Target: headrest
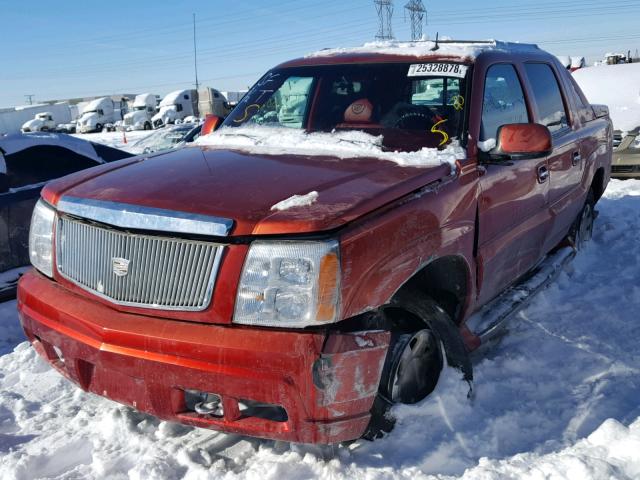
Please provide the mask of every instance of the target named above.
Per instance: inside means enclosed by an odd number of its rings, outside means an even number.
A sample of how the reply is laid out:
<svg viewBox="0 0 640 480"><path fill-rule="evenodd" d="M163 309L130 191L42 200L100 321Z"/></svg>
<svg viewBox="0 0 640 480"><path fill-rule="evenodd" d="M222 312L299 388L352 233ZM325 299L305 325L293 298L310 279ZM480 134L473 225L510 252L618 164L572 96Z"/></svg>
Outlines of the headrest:
<svg viewBox="0 0 640 480"><path fill-rule="evenodd" d="M370 123L372 120L373 110L373 106L368 99L359 99L350 104L345 111L344 116L344 123Z"/></svg>

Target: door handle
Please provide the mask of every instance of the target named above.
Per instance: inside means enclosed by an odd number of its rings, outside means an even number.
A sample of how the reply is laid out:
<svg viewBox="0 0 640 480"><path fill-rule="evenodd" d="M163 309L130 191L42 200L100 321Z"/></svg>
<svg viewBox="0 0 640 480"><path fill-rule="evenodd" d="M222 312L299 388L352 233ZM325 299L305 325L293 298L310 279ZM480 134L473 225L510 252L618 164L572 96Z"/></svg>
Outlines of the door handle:
<svg viewBox="0 0 640 480"><path fill-rule="evenodd" d="M581 161L581 156L580 152L574 152L572 158L572 166L574 166L578 165Z"/></svg>
<svg viewBox="0 0 640 480"><path fill-rule="evenodd" d="M544 165L540 165L537 170L537 174L538 182L540 183L544 183L548 180L549 176L549 172L548 168Z"/></svg>

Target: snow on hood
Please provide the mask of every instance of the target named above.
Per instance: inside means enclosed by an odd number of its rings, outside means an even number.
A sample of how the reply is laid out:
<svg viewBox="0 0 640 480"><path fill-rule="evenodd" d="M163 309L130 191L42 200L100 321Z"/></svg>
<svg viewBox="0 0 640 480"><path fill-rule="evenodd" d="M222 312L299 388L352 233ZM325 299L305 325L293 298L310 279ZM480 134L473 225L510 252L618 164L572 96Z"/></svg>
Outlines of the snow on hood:
<svg viewBox="0 0 640 480"><path fill-rule="evenodd" d="M535 44L525 44L488 40L484 42L472 43L438 43L438 50L433 50L436 45L434 41L426 41L410 42L386 41L369 42L359 47L324 49L307 55L306 57L319 57L349 54L376 54L399 55L422 57L427 56L452 56L465 58L475 58L481 53L488 50L519 51L540 51Z"/></svg>
<svg viewBox="0 0 640 480"><path fill-rule="evenodd" d="M305 195L294 195L272 206L270 210L273 211L282 211L287 210L291 208L302 206L308 206L314 203L317 199L319 195L317 191L313 191Z"/></svg>
<svg viewBox="0 0 640 480"><path fill-rule="evenodd" d="M92 159L100 163L105 162L97 155L93 146L90 142L64 134L37 132L39 133L19 134L14 134L3 137L0 137L0 147L7 156L33 146L40 145L48 145L64 147L74 152Z"/></svg>
<svg viewBox="0 0 640 480"><path fill-rule="evenodd" d="M44 124L44 121L41 119L36 118L29 120L22 125L22 128L32 128L30 127L40 126Z"/></svg>
<svg viewBox="0 0 640 480"><path fill-rule="evenodd" d="M640 64L623 64L619 65L610 65L584 68L574 72L573 76L585 94L590 103L608 105L612 121L615 129L625 132L634 130L640 126Z"/></svg>
<svg viewBox="0 0 640 480"><path fill-rule="evenodd" d="M431 148L424 148L415 152L389 152L382 149L383 136L374 136L361 131L334 131L330 133L318 132L307 133L303 130L278 127L244 126L242 127L224 127L212 134L200 137L195 143L202 146L218 147L228 149L235 149L251 153L271 155L288 155L330 156L343 159L352 158L376 158L391 161L401 166L418 167L430 167L448 164L455 170L456 161L466 159L466 152L456 141L442 150Z"/></svg>

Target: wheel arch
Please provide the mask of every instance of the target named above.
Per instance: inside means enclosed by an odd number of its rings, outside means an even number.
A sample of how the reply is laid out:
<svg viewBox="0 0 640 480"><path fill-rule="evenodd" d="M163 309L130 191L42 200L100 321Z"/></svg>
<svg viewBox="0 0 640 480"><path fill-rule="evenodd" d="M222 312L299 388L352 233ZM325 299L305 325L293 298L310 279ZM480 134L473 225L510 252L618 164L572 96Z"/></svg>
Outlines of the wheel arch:
<svg viewBox="0 0 640 480"><path fill-rule="evenodd" d="M596 203L602 196L604 192L605 188L605 174L604 167L599 167L594 174L592 181L590 186L594 193Z"/></svg>

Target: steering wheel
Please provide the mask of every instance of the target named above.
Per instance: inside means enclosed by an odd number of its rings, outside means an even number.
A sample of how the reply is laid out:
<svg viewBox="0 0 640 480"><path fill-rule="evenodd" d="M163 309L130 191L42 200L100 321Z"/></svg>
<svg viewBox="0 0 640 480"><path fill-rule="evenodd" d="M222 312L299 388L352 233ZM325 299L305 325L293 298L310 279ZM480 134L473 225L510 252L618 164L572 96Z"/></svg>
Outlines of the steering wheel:
<svg viewBox="0 0 640 480"><path fill-rule="evenodd" d="M431 120L430 116L424 113L414 111L402 114L396 121L394 125L395 128L408 128L411 124L422 120L425 124L425 128ZM421 124L418 128L424 127Z"/></svg>

